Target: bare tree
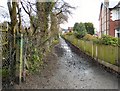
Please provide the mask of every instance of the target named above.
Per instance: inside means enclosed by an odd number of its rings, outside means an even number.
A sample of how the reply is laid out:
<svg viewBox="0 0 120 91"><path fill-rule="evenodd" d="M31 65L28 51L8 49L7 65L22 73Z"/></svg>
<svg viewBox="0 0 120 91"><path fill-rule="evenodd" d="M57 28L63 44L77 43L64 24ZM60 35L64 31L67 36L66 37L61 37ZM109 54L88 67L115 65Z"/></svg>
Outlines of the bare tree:
<svg viewBox="0 0 120 91"><path fill-rule="evenodd" d="M11 31L12 35L14 32L13 31L15 26L17 22L17 13L16 9L17 5L17 2L12 2L8 1L7 3L10 17L11 21L10 23Z"/></svg>
<svg viewBox="0 0 120 91"><path fill-rule="evenodd" d="M71 15L73 13L70 11L76 8L70 5L68 5L70 4L62 0L62 3L61 1L62 4L61 3L59 7L56 6L55 8L56 14L58 18L58 22L59 24L64 23L65 20L67 23L68 19L68 15ZM59 1L58 2L59 4Z"/></svg>
<svg viewBox="0 0 120 91"><path fill-rule="evenodd" d="M31 27L33 31L32 30L33 33L32 34L34 35L38 27L38 25L36 21L37 21L37 16L32 14L33 12L36 13L37 11L36 12L34 5L35 7L35 4L29 1L22 0L21 2L20 0L20 2L22 6L22 7L26 13L29 17L30 21L30 27Z"/></svg>

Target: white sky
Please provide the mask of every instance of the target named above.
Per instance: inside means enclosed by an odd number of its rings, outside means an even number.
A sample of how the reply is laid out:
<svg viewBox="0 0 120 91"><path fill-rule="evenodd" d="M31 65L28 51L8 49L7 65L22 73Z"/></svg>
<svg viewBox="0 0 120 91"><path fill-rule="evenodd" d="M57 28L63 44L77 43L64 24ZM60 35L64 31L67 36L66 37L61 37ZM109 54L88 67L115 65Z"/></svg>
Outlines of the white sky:
<svg viewBox="0 0 120 91"><path fill-rule="evenodd" d="M71 11L73 12L73 13L72 17L69 17L68 23L61 24L61 27L64 28L73 27L75 23L76 22L80 23L81 22L92 22L94 24L95 28L99 29L98 28L99 22L98 21L99 13L101 2L100 0L65 0L68 2L72 5L75 6L77 6L76 10Z"/></svg>
<svg viewBox="0 0 120 91"><path fill-rule="evenodd" d="M97 32L99 29L99 20L98 22L100 9L101 2L105 1L103 0L64 0L66 1L72 5L75 6L79 7L75 10L73 10L73 14L72 17L69 17L68 23L61 24L61 27L64 28L73 27L75 23L75 22L79 22L77 23L82 22L92 22L93 23L95 28L96 28ZM113 6L117 4L119 0L109 0L110 2L110 6Z"/></svg>
<svg viewBox="0 0 120 91"><path fill-rule="evenodd" d="M99 23L98 19L99 19L100 6L102 1L105 1L103 0L64 0L67 2L71 5L77 7L76 9L71 12L73 13L72 16L69 17L68 22L60 25L62 28L66 28L67 29L69 27L73 27L75 22L91 22L93 23L95 28L98 30L99 30ZM7 3L6 5L7 0L0 0L0 6L4 6L7 7ZM113 3L116 1L118 2L116 3L114 5L116 5L120 0L110 0L108 1L112 2L109 4L112 5L114 4ZM0 11L1 13L1 9Z"/></svg>

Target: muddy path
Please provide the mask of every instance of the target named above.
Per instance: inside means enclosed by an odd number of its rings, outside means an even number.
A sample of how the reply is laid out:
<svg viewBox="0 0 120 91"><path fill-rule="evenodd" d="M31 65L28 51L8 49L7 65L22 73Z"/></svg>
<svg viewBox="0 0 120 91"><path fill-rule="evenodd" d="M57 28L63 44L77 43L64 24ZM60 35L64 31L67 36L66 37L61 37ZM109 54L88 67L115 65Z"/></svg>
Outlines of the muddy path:
<svg viewBox="0 0 120 91"><path fill-rule="evenodd" d="M64 39L60 38L60 43L54 47L53 52L46 57L45 66L40 73L28 76L26 83L24 83L18 86L17 84L15 87L17 89L118 89L118 79L117 75L114 74L107 71L94 62L89 58L84 56L84 54L80 52L71 45L68 43L66 43Z"/></svg>

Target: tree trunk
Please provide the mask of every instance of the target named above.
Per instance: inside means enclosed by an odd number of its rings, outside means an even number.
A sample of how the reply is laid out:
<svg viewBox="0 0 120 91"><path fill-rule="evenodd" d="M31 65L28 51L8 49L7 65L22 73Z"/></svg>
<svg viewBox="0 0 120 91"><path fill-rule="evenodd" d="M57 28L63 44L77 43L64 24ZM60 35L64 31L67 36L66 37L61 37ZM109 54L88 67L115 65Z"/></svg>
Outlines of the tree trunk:
<svg viewBox="0 0 120 91"><path fill-rule="evenodd" d="M9 75L10 79L9 77L10 82L10 86L11 84L12 86L15 79L16 64L16 56L15 58L16 55L15 50L16 40L16 36L15 35L16 31L15 27L17 23L17 13L16 12L17 2L12 2L12 5L11 2L8 2L8 7L11 21L9 25L8 33L9 35L8 34L9 38L8 42L9 48L9 63L10 61L9 70Z"/></svg>

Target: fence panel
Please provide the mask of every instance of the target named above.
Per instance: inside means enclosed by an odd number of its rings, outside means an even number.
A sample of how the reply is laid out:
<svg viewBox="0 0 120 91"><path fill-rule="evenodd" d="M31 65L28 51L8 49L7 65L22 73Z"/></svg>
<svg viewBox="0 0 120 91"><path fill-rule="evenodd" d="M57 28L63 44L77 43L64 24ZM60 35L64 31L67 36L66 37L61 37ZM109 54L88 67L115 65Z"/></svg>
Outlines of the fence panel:
<svg viewBox="0 0 120 91"><path fill-rule="evenodd" d="M111 64L115 65L119 65L118 60L118 47L116 46L106 45L100 44L96 44L89 41L86 41L77 39L74 37L70 40L69 40L71 36L67 36L66 34L67 38L66 36L65 38L79 48L87 54L91 56L97 60L97 59L101 59L99 60L104 61ZM78 43L75 42L78 40Z"/></svg>

